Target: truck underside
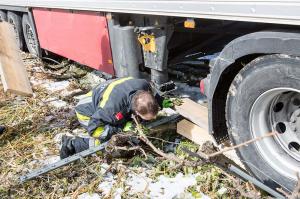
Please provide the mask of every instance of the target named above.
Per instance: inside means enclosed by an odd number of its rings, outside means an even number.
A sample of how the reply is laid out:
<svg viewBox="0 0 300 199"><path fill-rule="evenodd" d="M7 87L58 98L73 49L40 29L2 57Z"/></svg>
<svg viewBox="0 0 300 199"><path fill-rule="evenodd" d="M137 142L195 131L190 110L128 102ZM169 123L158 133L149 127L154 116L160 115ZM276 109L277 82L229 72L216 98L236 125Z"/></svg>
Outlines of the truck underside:
<svg viewBox="0 0 300 199"><path fill-rule="evenodd" d="M299 8L299 3L291 4L278 3L279 7L272 6L278 10L282 5L285 11L273 18L265 17L263 10L268 3L257 4L257 7L247 6L247 13L233 17L229 14L223 16L211 13L207 14L188 13L192 8L182 7L183 12L159 11L167 2L162 1L160 7L152 10L130 9L121 13L119 6L115 5L114 9L106 4L99 7L80 9L75 3L68 9L64 9L66 5L61 2L47 8L43 1L29 1L18 6L7 3L0 12L0 18L14 24L21 50L26 49L39 56L43 56L47 51L51 52L118 77L129 76L150 79L163 92L169 89L167 85L171 81L181 81L194 86L198 86L201 80L201 89L207 97L209 114L209 131L219 144L230 140L233 144L238 144L248 139L259 136L259 131L264 133L275 131L281 133L272 141L268 141L255 145L250 149L244 149L237 151L245 164L254 175L267 184L274 187L279 186L292 190L296 180L296 173L300 169L299 158L300 149L299 124L299 70L299 54L300 40L298 15L293 12ZM237 13L242 6L231 2L232 11ZM209 10L222 9L221 5L211 3ZM137 8L147 1L140 2L135 1ZM288 162L290 166L275 162ZM292 8L288 14L284 8ZM170 5L177 6L176 2L172 1ZM258 173L262 170L267 175ZM266 157L272 157L272 161Z"/></svg>

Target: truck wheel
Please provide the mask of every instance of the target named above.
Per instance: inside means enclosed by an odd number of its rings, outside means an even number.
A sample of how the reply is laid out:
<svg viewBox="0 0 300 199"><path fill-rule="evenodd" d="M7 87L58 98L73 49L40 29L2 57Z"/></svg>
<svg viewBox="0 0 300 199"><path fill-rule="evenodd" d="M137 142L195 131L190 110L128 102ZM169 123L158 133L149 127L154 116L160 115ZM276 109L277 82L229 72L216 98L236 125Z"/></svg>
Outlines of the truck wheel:
<svg viewBox="0 0 300 199"><path fill-rule="evenodd" d="M34 29L33 25L29 19L28 15L26 14L24 14L22 18L22 27L27 48L30 53L34 55L39 56L39 48L37 36L34 31Z"/></svg>
<svg viewBox="0 0 300 199"><path fill-rule="evenodd" d="M2 10L0 10L0 20L3 21L7 21L7 16L6 12L5 12Z"/></svg>
<svg viewBox="0 0 300 199"><path fill-rule="evenodd" d="M264 135L268 133L277 131L278 135L261 140L240 148L237 151L243 163L250 172L264 183L272 188L281 187L289 191L293 190L297 180L297 172L300 172L300 59L296 57L292 57L284 55L266 55L258 58L248 64L241 70L232 83L227 97L226 112L227 125L230 138L233 144L239 144L251 139Z"/></svg>
<svg viewBox="0 0 300 199"><path fill-rule="evenodd" d="M7 14L7 21L13 25L14 27L14 28L16 35L17 42L20 49L23 50L24 44L22 28L21 17L17 14L13 12L8 11Z"/></svg>

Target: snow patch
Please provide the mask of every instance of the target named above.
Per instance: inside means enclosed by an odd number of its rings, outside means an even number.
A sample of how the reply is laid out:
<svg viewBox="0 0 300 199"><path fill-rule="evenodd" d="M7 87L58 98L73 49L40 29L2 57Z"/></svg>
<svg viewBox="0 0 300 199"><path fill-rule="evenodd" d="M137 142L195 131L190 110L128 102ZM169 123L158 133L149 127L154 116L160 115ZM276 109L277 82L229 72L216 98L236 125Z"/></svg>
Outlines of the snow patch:
<svg viewBox="0 0 300 199"><path fill-rule="evenodd" d="M113 178L114 176L113 174L109 172L110 173L107 173L104 177L103 182L99 184L98 188L103 194L105 196L109 194L113 186L116 182L117 181Z"/></svg>
<svg viewBox="0 0 300 199"><path fill-rule="evenodd" d="M149 198L158 199L162 198L169 199L176 197L178 197L185 192L188 187L196 185L197 183L196 179L197 175L188 175L184 176L182 173L178 173L174 178L172 178L161 175L156 182L153 181L149 178L145 176L129 174L129 177L126 182L126 185L130 187L130 189L129 194L133 195L133 194L146 192Z"/></svg>
<svg viewBox="0 0 300 199"><path fill-rule="evenodd" d="M79 194L78 199L101 199L100 195L96 193L91 193L93 194L88 193L84 193L80 195Z"/></svg>
<svg viewBox="0 0 300 199"><path fill-rule="evenodd" d="M183 174L182 173L178 173L175 178L171 178L164 176L160 176L157 182L149 184L150 196L150 198L172 198L182 193L190 186L196 185L198 183L197 182L194 176L190 175L191 176L183 176Z"/></svg>
<svg viewBox="0 0 300 199"><path fill-rule="evenodd" d="M46 165L54 163L60 160L60 156L52 155L54 156L48 156L47 159L43 160L41 160L41 163L44 165Z"/></svg>
<svg viewBox="0 0 300 199"><path fill-rule="evenodd" d="M51 101L50 104L51 105L57 108L60 108L65 107L69 104L68 103L62 100L57 100L55 101Z"/></svg>
<svg viewBox="0 0 300 199"><path fill-rule="evenodd" d="M113 196L114 199L122 199L122 193L125 191L121 188L117 188L115 191L114 195Z"/></svg>
<svg viewBox="0 0 300 199"><path fill-rule="evenodd" d="M43 87L49 91L51 92L55 92L67 89L67 88L70 84L70 82L68 81L60 81L58 82L50 82L46 84L47 83L42 84L42 88Z"/></svg>
<svg viewBox="0 0 300 199"><path fill-rule="evenodd" d="M151 182L153 180L145 176L144 175L143 177L144 173L139 174L141 175L131 174L129 174L126 183L126 185L130 187L130 189L129 194L132 195L138 193L143 193L146 189L147 187Z"/></svg>

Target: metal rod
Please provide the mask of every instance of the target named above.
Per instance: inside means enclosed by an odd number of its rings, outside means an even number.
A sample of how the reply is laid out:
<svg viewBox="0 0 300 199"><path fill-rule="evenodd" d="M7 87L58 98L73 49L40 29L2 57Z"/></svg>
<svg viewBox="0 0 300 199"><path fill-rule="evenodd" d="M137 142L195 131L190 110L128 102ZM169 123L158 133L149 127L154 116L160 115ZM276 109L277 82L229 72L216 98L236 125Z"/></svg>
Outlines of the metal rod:
<svg viewBox="0 0 300 199"><path fill-rule="evenodd" d="M250 181L252 183L268 193L273 196L277 198L284 199L285 197L269 187L265 185L253 177L249 175L240 169L234 166L235 165L230 165L228 168L230 171L240 176L246 180Z"/></svg>
<svg viewBox="0 0 300 199"><path fill-rule="evenodd" d="M106 141L105 143L104 143L100 145L86 150L79 153L73 155L69 157L56 162L51 164L46 165L41 168L35 170L27 174L20 177L19 179L21 183L22 183L33 178L61 167L71 163L82 158L90 155L102 150L106 147L107 143Z"/></svg>

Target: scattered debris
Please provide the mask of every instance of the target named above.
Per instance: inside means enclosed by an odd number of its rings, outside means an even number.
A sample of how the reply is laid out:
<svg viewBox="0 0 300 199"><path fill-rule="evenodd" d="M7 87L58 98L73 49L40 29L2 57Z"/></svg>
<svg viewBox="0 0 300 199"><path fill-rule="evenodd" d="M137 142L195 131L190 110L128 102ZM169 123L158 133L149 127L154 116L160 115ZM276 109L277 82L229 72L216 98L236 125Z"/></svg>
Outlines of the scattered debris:
<svg viewBox="0 0 300 199"><path fill-rule="evenodd" d="M97 73L93 72L86 74L84 77L79 80L81 86L84 87L92 88L103 82L107 81L106 80L98 75Z"/></svg>

